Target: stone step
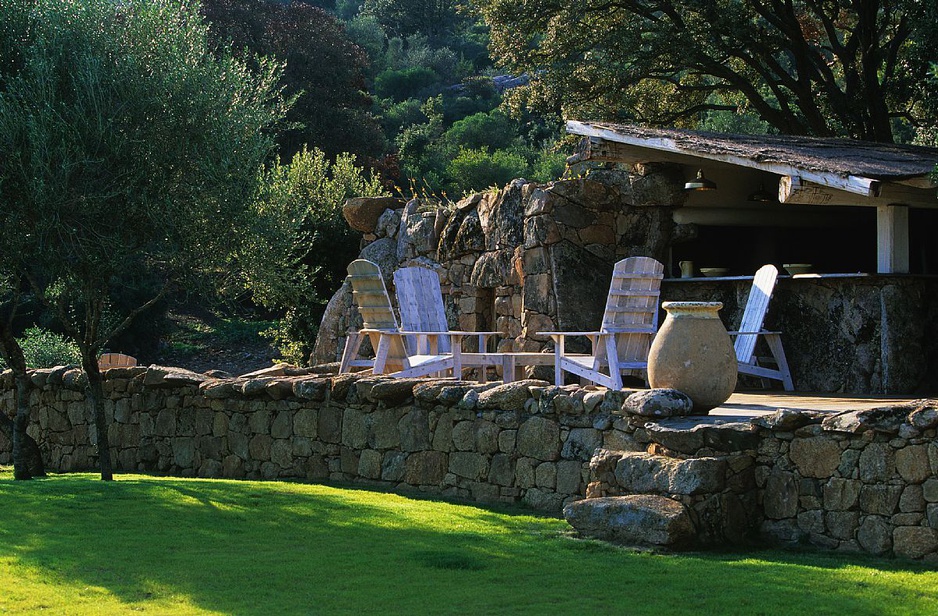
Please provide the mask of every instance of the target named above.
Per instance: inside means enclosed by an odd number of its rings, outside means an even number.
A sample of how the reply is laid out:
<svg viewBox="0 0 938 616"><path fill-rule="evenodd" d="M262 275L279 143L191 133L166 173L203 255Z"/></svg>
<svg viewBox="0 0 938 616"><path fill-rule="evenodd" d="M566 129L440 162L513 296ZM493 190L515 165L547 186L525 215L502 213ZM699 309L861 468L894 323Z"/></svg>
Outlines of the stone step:
<svg viewBox="0 0 938 616"><path fill-rule="evenodd" d="M684 505L666 497L651 495L633 495L627 496L596 498L577 501L566 506L563 511L567 522L583 535L624 545L681 548L691 546L696 534L694 525Z"/></svg>
<svg viewBox="0 0 938 616"><path fill-rule="evenodd" d="M706 449L721 453L734 453L754 450L758 447L759 439L756 429L750 422L734 422L712 417L696 417L670 418L644 424L644 429L649 439L667 449L684 454L692 455Z"/></svg>

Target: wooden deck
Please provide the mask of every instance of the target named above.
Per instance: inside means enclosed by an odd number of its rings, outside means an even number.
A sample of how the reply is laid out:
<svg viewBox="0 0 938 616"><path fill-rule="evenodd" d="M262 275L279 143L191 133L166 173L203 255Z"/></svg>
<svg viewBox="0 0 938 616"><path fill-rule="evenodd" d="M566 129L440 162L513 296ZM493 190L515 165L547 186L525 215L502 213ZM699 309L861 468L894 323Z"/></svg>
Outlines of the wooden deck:
<svg viewBox="0 0 938 616"><path fill-rule="evenodd" d="M864 410L878 407L899 405L919 399L914 397L877 396L873 395L864 396L821 393L780 392L735 392L726 403L710 411L709 415L738 419L750 418L775 412L780 409L807 410L835 413L856 410Z"/></svg>

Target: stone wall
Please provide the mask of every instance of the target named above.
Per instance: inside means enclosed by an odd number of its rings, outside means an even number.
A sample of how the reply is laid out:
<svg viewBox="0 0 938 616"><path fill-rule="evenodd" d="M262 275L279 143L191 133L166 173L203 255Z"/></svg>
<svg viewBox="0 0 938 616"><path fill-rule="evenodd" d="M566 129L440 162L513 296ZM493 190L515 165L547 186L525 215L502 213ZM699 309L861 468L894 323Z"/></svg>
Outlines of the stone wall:
<svg viewBox="0 0 938 616"><path fill-rule="evenodd" d="M518 502L557 513L567 501L584 497L589 461L595 448L616 446L611 414L621 403L623 393L582 390L562 395L542 381L524 381L506 385L427 380L320 376L297 369L250 378L216 379L178 369L152 367L109 370L105 377L106 407L114 467L118 471L162 472L181 476L342 481L439 494L468 500ZM60 368L33 372L32 423L29 432L39 442L50 472L92 470L96 467L95 434L90 410L82 391L84 380L80 370ZM2 412L14 413L12 381L9 371L0 379ZM10 444L0 436L0 463L10 463Z"/></svg>
<svg viewBox="0 0 938 616"><path fill-rule="evenodd" d="M676 531L657 535L657 545L688 544L690 531L696 544L721 545L761 541L792 546L808 544L829 549L938 561L938 400L925 400L909 405L835 414L784 410L746 422L723 422L712 417L656 420L633 416L619 427L642 452L602 451L593 457L587 496L605 509L616 502L615 511L640 509L653 527L668 520ZM679 512L647 500L647 494L678 502L685 506ZM600 517L585 527L606 528L593 534L609 537L609 519ZM686 517L691 524L673 524L678 515ZM645 500L635 501L635 495L645 495Z"/></svg>
<svg viewBox="0 0 938 616"><path fill-rule="evenodd" d="M662 545L727 545L761 541L938 560L938 400L924 400L911 405L835 414L783 410L751 421L731 422L715 417L668 417L688 412L690 404L673 404L678 394L554 386L534 380L506 384L319 374L285 365L247 377L219 379L178 369L154 367L115 369L105 372L106 409L114 466L117 471L163 472L182 476L343 481L483 502L518 502L553 513L581 507L567 518L583 532L629 542ZM30 434L39 442L49 471L95 470L95 434L80 369L34 370ZM12 374L0 375L0 410L13 415ZM0 435L0 463L10 464L10 444ZM613 517L596 514L602 504Z"/></svg>

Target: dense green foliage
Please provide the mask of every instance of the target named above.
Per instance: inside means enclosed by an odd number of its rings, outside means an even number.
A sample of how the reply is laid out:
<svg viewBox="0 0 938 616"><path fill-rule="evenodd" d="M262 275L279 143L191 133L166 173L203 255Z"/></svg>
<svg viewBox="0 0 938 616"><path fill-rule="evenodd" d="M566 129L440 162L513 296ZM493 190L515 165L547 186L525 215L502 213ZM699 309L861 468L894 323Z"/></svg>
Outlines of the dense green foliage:
<svg viewBox="0 0 938 616"><path fill-rule="evenodd" d="M273 213L266 219L281 222L280 228L245 239L245 248L239 258L247 275L246 286L252 290L256 301L270 308L287 308L286 315L275 332L276 342L287 359L302 364L312 347L325 304L344 279L347 265L358 256L359 242L357 234L349 228L342 215L342 207L348 198L356 196L378 196L386 194L378 178L356 166L354 156L342 153L331 162L322 151L303 149L286 166L277 162L268 170L259 202L262 212Z"/></svg>
<svg viewBox="0 0 938 616"><path fill-rule="evenodd" d="M30 368L49 368L65 365L76 365L80 363L81 357L77 344L67 338L56 333L37 327L32 327L25 330L22 337L18 340L25 357L26 365ZM0 361L0 366L6 368L5 362Z"/></svg>
<svg viewBox="0 0 938 616"><path fill-rule="evenodd" d="M0 46L13 56L0 79L0 237L0 244L20 243L12 271L28 280L32 291L53 311L65 333L78 344L89 385L88 394L94 410L103 479L111 476L98 356L105 344L170 289L193 276L226 266L246 228L261 227L256 202L261 165L272 155L273 135L287 108L277 89L279 66L261 59L254 70L230 55L213 53L206 28L195 7L172 0L112 2L108 0L0 0L4 41ZM153 290L135 306L120 312L114 299L128 291Z"/></svg>
<svg viewBox="0 0 938 616"><path fill-rule="evenodd" d="M367 68L367 55L348 39L340 22L320 8L301 2L280 3L267 0L202 0L203 11L210 23L214 39L222 46L222 53L227 53L224 46L230 44L249 61L256 55L273 57L285 64L282 80L286 95L297 97L287 116L290 125L278 137L282 157L288 159L307 145L317 147L332 157L344 152L356 154L360 159L380 156L385 144L380 129L369 113L371 102L365 91L364 75Z"/></svg>
<svg viewBox="0 0 938 616"><path fill-rule="evenodd" d="M913 124L930 121L925 102L936 95L924 86L928 63L938 55L938 3L915 0L838 2L735 0L704 2L630 0L612 5L602 0L557 3L551 0L477 0L476 4L491 30L493 55L509 70L534 76L530 86L517 92L520 102L555 109L562 108L566 115L587 119L618 119L668 125L696 123L707 110L752 113L783 134L839 135L881 141L892 141L897 120Z"/></svg>
<svg viewBox="0 0 938 616"><path fill-rule="evenodd" d="M121 613L141 611L165 614L380 613L385 614L766 614L930 614L938 611L937 574L932 568L847 555L766 551L713 554L660 554L636 552L570 537L564 520L408 498L385 493L278 482L194 480L123 475L109 485L78 474L55 476L28 485L9 481L9 474L0 473L0 509L4 513L0 542L0 612ZM103 530L107 541L92 540Z"/></svg>

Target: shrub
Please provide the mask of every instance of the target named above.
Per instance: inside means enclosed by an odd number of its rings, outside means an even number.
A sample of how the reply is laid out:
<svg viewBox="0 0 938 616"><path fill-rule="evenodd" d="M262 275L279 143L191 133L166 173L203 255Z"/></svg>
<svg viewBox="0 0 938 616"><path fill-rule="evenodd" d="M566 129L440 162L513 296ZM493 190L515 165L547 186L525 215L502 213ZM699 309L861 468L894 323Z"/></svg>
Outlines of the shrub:
<svg viewBox="0 0 938 616"><path fill-rule="evenodd" d="M421 67L413 67L400 70L385 70L378 74L375 79L374 89L377 96L384 98L391 98L399 102L423 93L438 81L438 76L432 69Z"/></svg>
<svg viewBox="0 0 938 616"><path fill-rule="evenodd" d="M32 327L24 331L23 336L18 341L23 351L27 367L32 368L49 368L61 365L80 365L81 361L80 353L77 345L68 339L56 333L37 327ZM6 363L0 360L0 364L6 369Z"/></svg>
<svg viewBox="0 0 938 616"><path fill-rule="evenodd" d="M288 308L287 313L279 328L275 328L275 342L282 350L291 346L290 355L306 355L311 348L326 303L345 278L345 268L358 254L359 238L342 217L342 208L347 198L386 195L378 177L356 166L354 155L341 154L331 161L319 149L298 152L289 165L276 164L268 171L263 194L260 200L262 210L279 213L271 218L282 225L277 234L278 240L265 243L260 241L241 255L242 265L248 274L247 286L253 293L253 299L268 309Z"/></svg>
<svg viewBox="0 0 938 616"><path fill-rule="evenodd" d="M447 172L453 182L453 187L456 193L465 193L482 190L490 186L501 187L508 183L515 178L523 177L527 172L528 166L523 156L510 151L498 150L493 153L482 149L464 149L447 165Z"/></svg>
<svg viewBox="0 0 938 616"><path fill-rule="evenodd" d="M516 141L518 136L515 124L502 112L496 109L488 113L477 113L455 122L444 134L444 139L451 145L472 150L481 149L499 150L508 148Z"/></svg>

